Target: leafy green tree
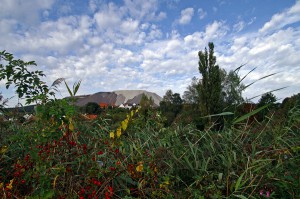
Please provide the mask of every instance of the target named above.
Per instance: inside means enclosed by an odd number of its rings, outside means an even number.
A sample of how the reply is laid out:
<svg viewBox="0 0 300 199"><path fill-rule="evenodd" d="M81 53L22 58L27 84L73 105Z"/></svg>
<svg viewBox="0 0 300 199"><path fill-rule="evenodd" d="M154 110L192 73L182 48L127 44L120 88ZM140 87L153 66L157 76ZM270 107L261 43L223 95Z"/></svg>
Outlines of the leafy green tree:
<svg viewBox="0 0 300 199"><path fill-rule="evenodd" d="M268 93L263 94L260 99L257 106L260 107L265 106L263 105L269 104L274 105L277 100L276 96L272 93L268 92Z"/></svg>
<svg viewBox="0 0 300 199"><path fill-rule="evenodd" d="M154 106L154 101L152 97L149 98L144 94L143 93L140 101L140 105L142 109L146 109L150 108Z"/></svg>
<svg viewBox="0 0 300 199"><path fill-rule="evenodd" d="M174 120L179 113L181 112L183 104L183 100L181 98L179 93L175 93L173 94L172 90L168 90L164 96L162 101L160 103L160 109L162 113L167 119L166 124L167 126L171 125Z"/></svg>
<svg viewBox="0 0 300 199"><path fill-rule="evenodd" d="M270 105L266 108L260 111L258 115L258 120L263 120L266 115L270 112L270 110L276 107L276 105L275 103L277 100L276 96L273 93L270 92L263 94L260 99L257 105L257 108L262 107L268 104Z"/></svg>
<svg viewBox="0 0 300 199"><path fill-rule="evenodd" d="M196 105L200 106L200 83L201 83L198 78L194 77L192 79L191 85L188 86L186 92L185 90L183 96L183 100L186 104L195 105Z"/></svg>
<svg viewBox="0 0 300 199"><path fill-rule="evenodd" d="M241 83L241 81L240 77L237 72L232 70L227 74L225 70L224 69L222 73L221 73L223 77L222 82L222 95L225 108L226 107L242 104L240 103L244 102L244 100L242 96L242 92L243 92L245 88L244 84Z"/></svg>
<svg viewBox="0 0 300 199"><path fill-rule="evenodd" d="M144 94L143 93L140 101L140 105L141 109L139 112L144 116L144 121L146 122L150 114L149 112L150 110L154 105L154 101L152 97L149 98Z"/></svg>
<svg viewBox="0 0 300 199"><path fill-rule="evenodd" d="M27 105L33 102L37 103L41 103L43 104L47 102L51 96L55 97L55 92L51 91L49 87L40 79L45 76L43 72L38 70L34 71L29 71L28 66L36 65L35 61L26 62L22 60L18 59L14 59L13 55L3 50L0 54L0 60L3 60L5 64L0 63L0 80L6 80L6 86L7 90L12 84L14 84L19 98L25 97ZM56 84L53 85L55 89Z"/></svg>
<svg viewBox="0 0 300 199"><path fill-rule="evenodd" d="M167 90L165 95L163 96L163 100L162 101L171 103L172 101L173 94L172 90Z"/></svg>
<svg viewBox="0 0 300 199"><path fill-rule="evenodd" d="M198 55L199 57L199 65L198 69L202 76L202 80L200 85L199 83L200 91L201 106L200 108L203 115L209 115L218 113L221 109L221 96L222 88L220 70L219 66L216 63L216 58L214 55L214 45L211 41L210 43L208 43L209 50L205 49L204 51L199 51Z"/></svg>
<svg viewBox="0 0 300 199"><path fill-rule="evenodd" d="M99 105L97 103L93 102L90 102L86 104L85 108L85 112L89 114L97 114L101 113L101 109Z"/></svg>

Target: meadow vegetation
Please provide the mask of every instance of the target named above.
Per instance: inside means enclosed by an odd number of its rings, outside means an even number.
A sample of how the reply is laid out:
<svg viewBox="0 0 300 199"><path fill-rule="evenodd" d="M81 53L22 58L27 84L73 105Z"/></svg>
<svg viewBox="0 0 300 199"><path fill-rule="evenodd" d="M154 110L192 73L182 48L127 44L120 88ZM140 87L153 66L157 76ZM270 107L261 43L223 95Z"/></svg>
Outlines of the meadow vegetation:
<svg viewBox="0 0 300 199"><path fill-rule="evenodd" d="M209 50L199 51L199 70L203 79L193 78L182 99L178 93L167 91L159 107L153 106L153 100L143 97L139 106L130 110L114 108L99 109L92 103L83 108L75 107L75 97L80 87L81 80L70 87L61 77L49 87L41 79L44 74L40 71L29 72L28 66L36 63L13 59L13 55L3 51L0 55L2 61L0 69L0 80L5 80L7 87L15 85L18 96L26 99L28 104L35 103L34 118L27 120L21 120L24 108L6 109L6 101L1 95L0 102L0 198L7 198L140 198L300 198L300 94L288 98L276 104L276 97L271 93L264 93L256 106L242 99L242 91L249 86L241 84L244 77L240 78L237 70L228 73L216 65L216 59L213 54L213 44L209 42ZM54 94L63 82L68 89L70 97L58 100ZM82 116L85 112L99 115L96 119L90 120ZM246 107L250 104L251 108Z"/></svg>

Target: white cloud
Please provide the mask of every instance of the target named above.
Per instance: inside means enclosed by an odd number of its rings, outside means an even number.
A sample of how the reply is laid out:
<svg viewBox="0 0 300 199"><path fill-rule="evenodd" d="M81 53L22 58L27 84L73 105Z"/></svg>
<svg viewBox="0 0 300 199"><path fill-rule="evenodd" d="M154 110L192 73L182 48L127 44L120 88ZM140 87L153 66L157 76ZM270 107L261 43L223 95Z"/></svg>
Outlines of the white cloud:
<svg viewBox="0 0 300 199"><path fill-rule="evenodd" d="M277 15L285 13L286 18L278 20L271 19L269 27L266 23L262 30L269 34L250 33L240 32L238 36L232 35L254 22L254 17L248 23L240 19L233 27L236 32L231 32L225 21L214 21L209 24L203 24L204 30L199 30L188 34L184 34L172 26L173 30L161 29L165 21L158 21L166 18L167 13L159 9L159 2L155 0L147 1L125 0L123 6L116 3L107 3L103 0L89 0L89 15L72 15L51 19L51 4L43 5L35 5L33 16L44 16L43 22L39 22L29 28L18 28L23 21L18 19L27 12L21 10L20 16L13 17L7 12L0 12L0 39L1 47L27 60L36 60L39 70L43 70L47 76L45 81L51 83L57 78L65 77L69 83L84 79L78 94L89 94L95 92L122 89L146 89L163 95L167 89L171 89L175 92L183 93L193 76L199 77L198 66L198 51L204 49L208 42L214 41L218 64L227 70L235 68L242 64L248 63L241 71L244 75L253 68L258 67L247 79L246 84L265 75L276 72L281 74L257 83L247 89L247 98L284 85L292 86L281 93L279 97L291 95L300 85L299 61L300 41L300 27L287 27L296 17L297 5ZM194 8L188 8L181 11L181 18L176 20L176 24L186 24L190 23L194 14ZM197 17L205 17L205 11L200 8ZM285 29L275 28L275 24L284 24ZM66 89L61 87L63 96L67 95ZM4 2L9 5L9 1Z"/></svg>
<svg viewBox="0 0 300 199"><path fill-rule="evenodd" d="M209 24L206 26L205 33L206 37L212 39L213 39L224 36L224 34L225 36L228 30L228 27L226 26L224 22L219 21L215 21L211 24Z"/></svg>
<svg viewBox="0 0 300 199"><path fill-rule="evenodd" d="M244 21L239 21L238 23L234 24L233 29L235 32L239 32L243 30L245 26L246 25Z"/></svg>
<svg viewBox="0 0 300 199"><path fill-rule="evenodd" d="M20 22L23 22L23 25L27 24L28 25L36 24L36 23L40 21L39 14L43 11L51 8L54 2L54 0L33 0L29 1L9 0L1 0L0 5L1 3L0 10L0 18L14 19Z"/></svg>
<svg viewBox="0 0 300 199"><path fill-rule="evenodd" d="M111 3L108 4L108 5L104 7L101 11L97 12L94 16L99 31L105 31L105 29L108 29L112 27L119 26L120 26L122 19L121 21L122 16L119 10L115 4Z"/></svg>
<svg viewBox="0 0 300 199"><path fill-rule="evenodd" d="M199 17L200 19L204 19L206 17L207 13L204 9L200 8L198 10Z"/></svg>
<svg viewBox="0 0 300 199"><path fill-rule="evenodd" d="M233 39L230 50L225 52L221 52L217 59L218 62L221 67L225 67L227 70L236 68L242 64L247 64L242 68L241 73L245 75L253 68L258 67L255 71L249 74L245 81L246 84L250 83L266 75L274 73L279 73L276 75L265 79L256 83L246 90L245 94L248 98L285 86L289 86L289 87L274 94L280 98L283 98L300 92L298 85L300 84L300 73L300 57L297 55L300 49L299 45L295 39L300 37L300 28L288 28L285 30L279 30L269 35L262 35L258 33L247 33Z"/></svg>
<svg viewBox="0 0 300 199"><path fill-rule="evenodd" d="M191 20L194 14L194 9L192 8L187 8L181 11L181 16L178 22L183 25L190 23Z"/></svg>
<svg viewBox="0 0 300 199"><path fill-rule="evenodd" d="M147 20L160 20L165 18L166 17L166 13L162 12L159 12L157 15L158 1L156 0L124 0L124 9L128 11L132 17L133 17L140 20L142 19Z"/></svg>
<svg viewBox="0 0 300 199"><path fill-rule="evenodd" d="M264 24L264 26L258 32L265 33L277 30L282 28L286 26L287 25L300 21L300 1L297 1L294 6L280 13L273 15L270 21Z"/></svg>

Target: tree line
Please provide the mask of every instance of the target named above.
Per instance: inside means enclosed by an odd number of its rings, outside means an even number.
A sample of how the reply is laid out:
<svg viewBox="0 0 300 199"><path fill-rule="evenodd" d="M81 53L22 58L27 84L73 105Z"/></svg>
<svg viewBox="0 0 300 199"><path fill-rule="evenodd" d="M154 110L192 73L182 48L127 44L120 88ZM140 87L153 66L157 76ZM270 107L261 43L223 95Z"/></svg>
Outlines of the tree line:
<svg viewBox="0 0 300 199"><path fill-rule="evenodd" d="M171 92L173 90L168 90L165 94L160 104L160 110L167 118L165 123L167 126L172 124L176 119L187 124L190 123L194 123L199 129L203 129L207 126L212 126L213 128L220 129L224 126L225 119L223 116L214 116L221 113L228 112L233 113L237 111L237 107L243 103L245 103L245 99L243 98L242 93L247 87L242 82L245 77L241 78L239 75L239 70L243 67L241 66L234 70L226 71L217 64L217 60L214 54L214 45L211 41L208 45L208 49L205 47L204 51L199 51L198 54L199 59L198 64L198 68L201 78L194 77L181 98L180 94ZM275 103L277 99L272 93L265 93L259 101L258 106L262 106L269 103ZM230 119L230 115L225 118Z"/></svg>

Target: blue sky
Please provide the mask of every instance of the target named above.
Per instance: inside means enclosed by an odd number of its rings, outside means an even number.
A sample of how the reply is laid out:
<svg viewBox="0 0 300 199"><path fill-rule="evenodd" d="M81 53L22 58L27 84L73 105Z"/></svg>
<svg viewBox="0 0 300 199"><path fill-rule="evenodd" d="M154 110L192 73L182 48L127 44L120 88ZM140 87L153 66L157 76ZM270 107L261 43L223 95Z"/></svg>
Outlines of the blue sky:
<svg viewBox="0 0 300 199"><path fill-rule="evenodd" d="M247 77L244 83L250 83L265 75L273 73L279 74L256 83L244 92L244 97L249 98L277 88L288 86L288 88L274 93L278 98L284 98L300 92L300 26L300 1L284 0L213 0L209 1L191 0L121 0L115 1L96 0L0 0L0 49L12 53L15 57L29 61L34 60L39 65L31 70L43 70L46 75L45 81L50 85L56 78L65 77L70 85L82 78L82 85L78 94L90 94L95 92L128 89L142 89L154 92L163 96L168 88L183 95L193 76L201 78L198 69L198 59L197 54L199 50L204 50L208 42L215 42L215 52L219 66L228 71L234 69L242 64L246 64L239 73L242 75L247 74L253 67L258 68ZM4 82L0 82L0 90L6 98L13 96L13 89L5 90ZM58 97L67 97L66 89L61 85ZM11 106L18 101L15 96L10 102Z"/></svg>

